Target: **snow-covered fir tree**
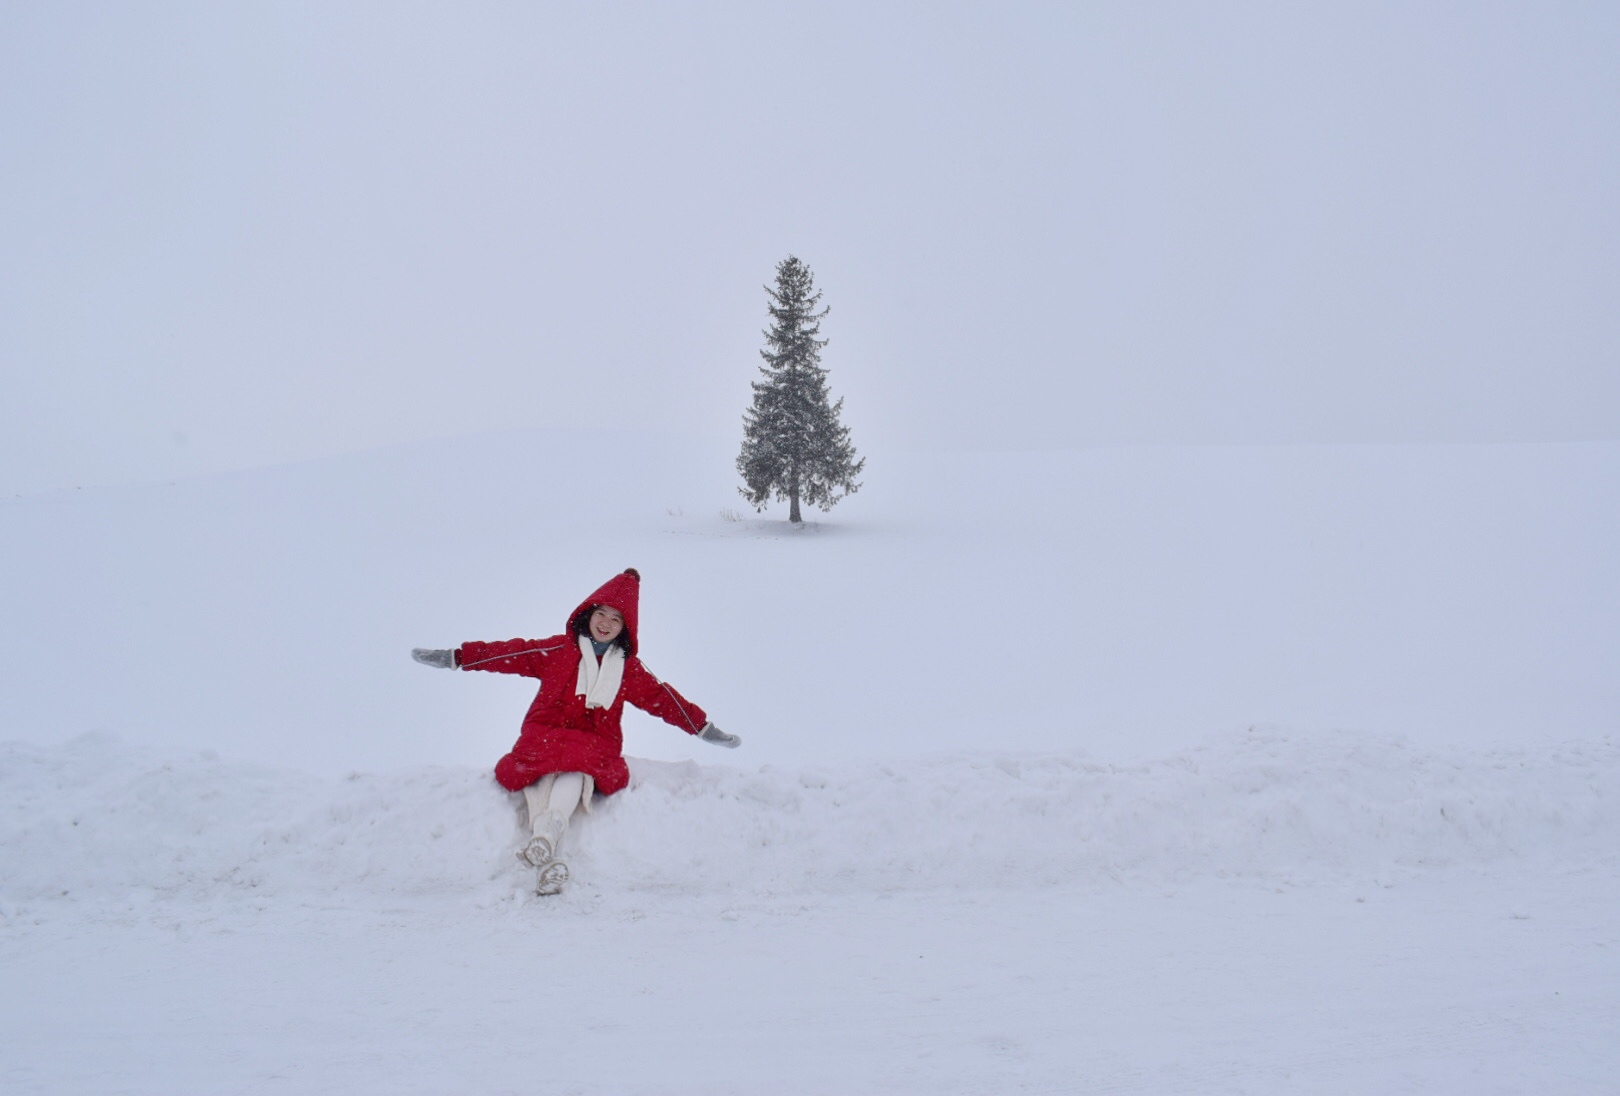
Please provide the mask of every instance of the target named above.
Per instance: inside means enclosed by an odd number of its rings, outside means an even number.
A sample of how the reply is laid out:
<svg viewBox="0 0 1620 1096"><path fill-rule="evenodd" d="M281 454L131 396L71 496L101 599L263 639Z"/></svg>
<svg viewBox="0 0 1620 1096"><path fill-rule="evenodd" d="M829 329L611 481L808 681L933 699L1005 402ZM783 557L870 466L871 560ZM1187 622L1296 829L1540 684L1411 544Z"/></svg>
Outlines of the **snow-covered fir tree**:
<svg viewBox="0 0 1620 1096"><path fill-rule="evenodd" d="M839 421L843 400L830 401L819 351L828 341L820 338L820 322L829 309L816 310L822 295L814 286L811 270L793 255L777 265L775 288L766 287L772 324L764 333L767 342L760 380L753 382L753 402L745 417L745 435L737 466L745 484L739 491L760 511L773 496L790 504L789 522L801 523L800 501L827 510L845 495L856 492L865 458L857 459L846 427Z"/></svg>

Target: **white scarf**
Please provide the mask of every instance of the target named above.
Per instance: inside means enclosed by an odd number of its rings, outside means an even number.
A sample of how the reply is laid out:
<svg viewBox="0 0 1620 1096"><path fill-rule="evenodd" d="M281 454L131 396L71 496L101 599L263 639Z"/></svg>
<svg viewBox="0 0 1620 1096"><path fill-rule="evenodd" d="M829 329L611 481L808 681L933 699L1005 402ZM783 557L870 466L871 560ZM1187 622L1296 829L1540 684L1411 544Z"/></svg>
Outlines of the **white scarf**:
<svg viewBox="0 0 1620 1096"><path fill-rule="evenodd" d="M586 708L606 708L612 705L621 686L624 669L624 651L616 644L610 646L598 664L591 641L586 635L580 635L578 641L582 652L576 683L576 694L586 696Z"/></svg>

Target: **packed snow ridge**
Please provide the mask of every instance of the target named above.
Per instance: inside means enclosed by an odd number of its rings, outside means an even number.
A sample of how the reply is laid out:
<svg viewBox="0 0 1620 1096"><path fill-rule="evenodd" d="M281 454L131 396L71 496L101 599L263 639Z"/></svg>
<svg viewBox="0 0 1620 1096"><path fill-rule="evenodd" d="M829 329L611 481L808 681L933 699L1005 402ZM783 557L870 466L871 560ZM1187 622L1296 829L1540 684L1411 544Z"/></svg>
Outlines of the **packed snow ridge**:
<svg viewBox="0 0 1620 1096"><path fill-rule="evenodd" d="M1393 884L1414 874L1524 860L1578 870L1613 861L1620 824L1620 748L1610 739L1558 748L1431 752L1394 739L1256 728L1162 759L1121 766L1074 755L963 754L790 769L757 769L632 760L633 786L578 819L569 840L575 895L638 892L713 898L922 891L935 888L1166 885L1201 877L1233 877L1273 886ZM0 794L9 805L0 828L0 913L13 922L133 914L149 903L323 904L360 908L426 900L481 907L529 901L530 872L516 862L522 807L481 769L423 768L334 779L199 755L162 754L98 733L53 747L11 743L0 746Z"/></svg>

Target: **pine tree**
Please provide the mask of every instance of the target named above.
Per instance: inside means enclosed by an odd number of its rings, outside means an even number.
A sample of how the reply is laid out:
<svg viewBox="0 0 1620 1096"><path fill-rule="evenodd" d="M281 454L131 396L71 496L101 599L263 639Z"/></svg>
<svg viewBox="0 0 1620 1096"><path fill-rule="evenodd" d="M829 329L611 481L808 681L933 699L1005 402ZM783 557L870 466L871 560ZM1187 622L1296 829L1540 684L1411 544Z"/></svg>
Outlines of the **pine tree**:
<svg viewBox="0 0 1620 1096"><path fill-rule="evenodd" d="M854 493L861 485L854 480L864 468L864 458L857 460L845 426L839 421L843 400L829 403L825 368L820 365L820 321L829 310L815 311L822 294L814 288L811 270L791 255L777 266L775 288L766 287L772 324L764 333L768 346L760 352L765 363L760 370L763 379L752 383L753 404L744 417L745 435L737 466L745 484L739 492L761 511L771 497L790 502L789 522L801 523L800 500L826 511L845 495Z"/></svg>

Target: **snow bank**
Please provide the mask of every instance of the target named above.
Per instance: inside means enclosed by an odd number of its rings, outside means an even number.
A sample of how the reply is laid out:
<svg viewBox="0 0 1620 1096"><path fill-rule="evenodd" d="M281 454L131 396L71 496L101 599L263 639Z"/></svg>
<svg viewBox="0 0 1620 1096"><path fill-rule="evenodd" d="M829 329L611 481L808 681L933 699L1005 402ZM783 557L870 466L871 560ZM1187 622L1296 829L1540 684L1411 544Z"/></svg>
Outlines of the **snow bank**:
<svg viewBox="0 0 1620 1096"><path fill-rule="evenodd" d="M1254 730L1182 754L1126 766L1097 763L1081 755L957 755L916 762L746 774L692 765L651 764L638 767L637 793L611 802L583 845L603 870L644 885L688 889L719 885L771 890L1043 885L1114 879L1165 883L1192 876L1247 876L1283 883L1383 878L1408 870L1474 864L1519 856L1585 859L1610 855L1620 831L1620 749L1608 742L1545 753L1517 751L1443 755L1418 751L1400 741L1353 736L1292 736L1276 731Z"/></svg>
<svg viewBox="0 0 1620 1096"><path fill-rule="evenodd" d="M1159 886L1199 877L1239 877L1276 885L1391 883L1412 873L1522 858L1577 868L1614 859L1620 836L1620 747L1608 740L1533 751L1425 752L1399 740L1253 729L1183 753L1134 765L1102 764L1081 755L968 755L758 771L690 763L634 761L632 787L577 822L570 838L575 901L636 892L714 898L1126 883ZM0 745L0 794L8 805L0 829L0 905L8 917L43 917L53 910L116 917L155 902L415 906L425 899L481 907L526 900L529 875L513 858L520 831L520 799L503 791L482 770L437 768L331 778L196 755L166 755L94 734L57 747Z"/></svg>
<svg viewBox="0 0 1620 1096"><path fill-rule="evenodd" d="M380 898L480 892L504 865L498 855L514 838L514 821L501 793L481 772L421 769L337 780L259 765L225 762L210 754L178 755L134 747L106 734L89 734L54 749L13 743L0 746L0 794L8 804L0 843L0 903L52 902L112 912L121 903L160 899L273 901L289 897L310 901L337 894Z"/></svg>

